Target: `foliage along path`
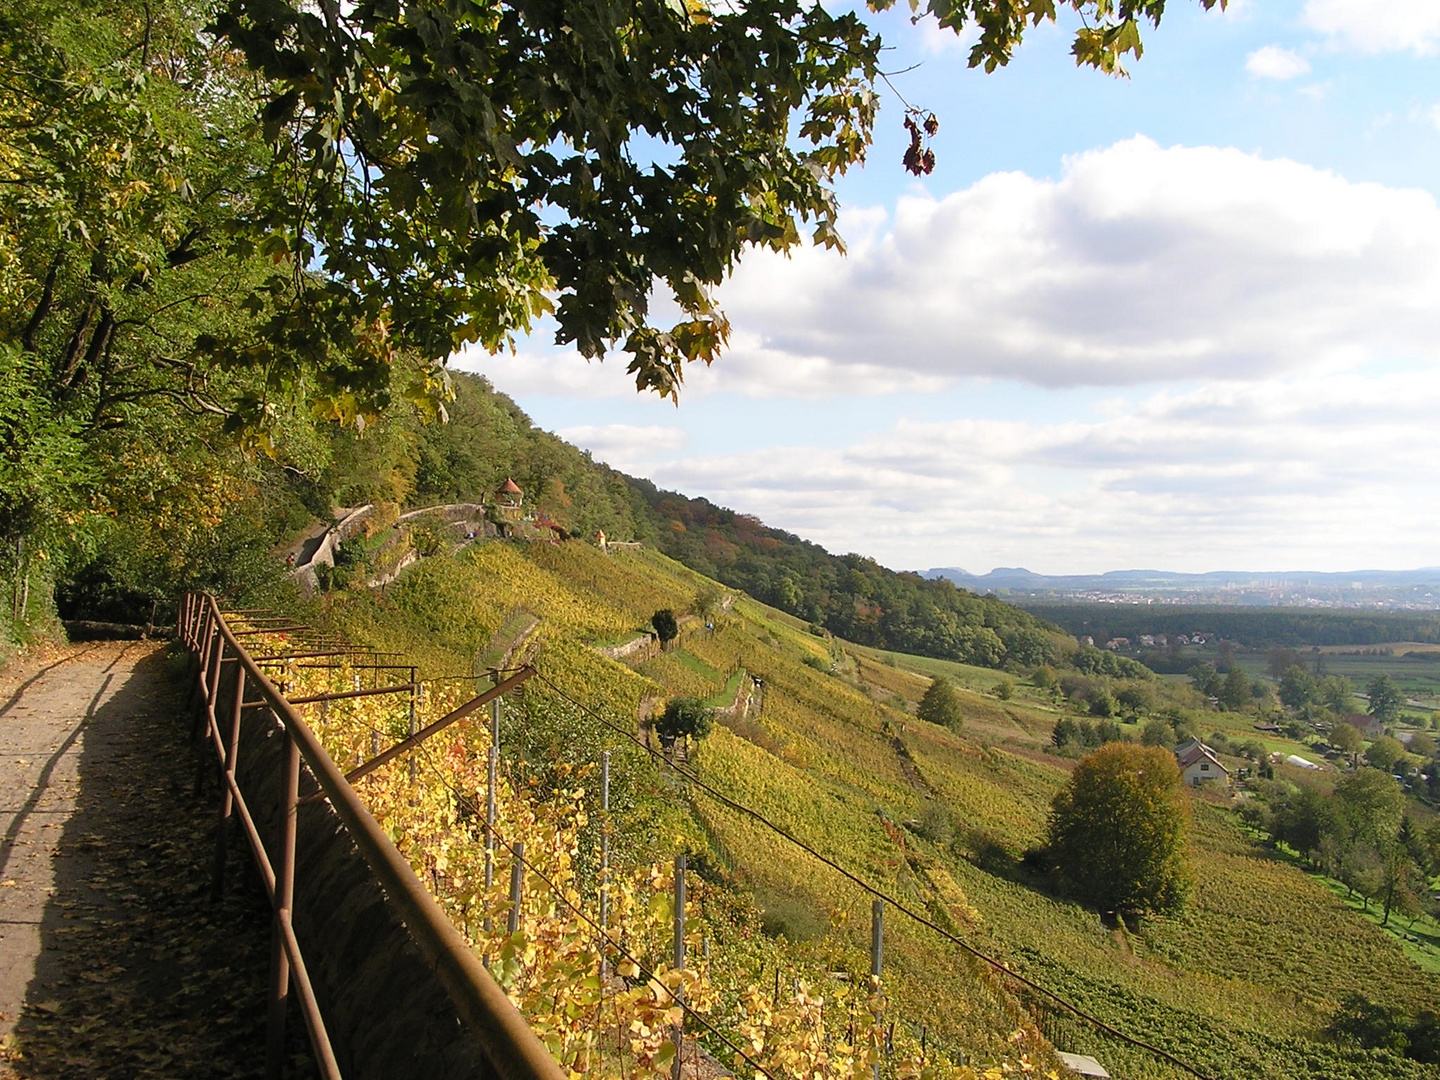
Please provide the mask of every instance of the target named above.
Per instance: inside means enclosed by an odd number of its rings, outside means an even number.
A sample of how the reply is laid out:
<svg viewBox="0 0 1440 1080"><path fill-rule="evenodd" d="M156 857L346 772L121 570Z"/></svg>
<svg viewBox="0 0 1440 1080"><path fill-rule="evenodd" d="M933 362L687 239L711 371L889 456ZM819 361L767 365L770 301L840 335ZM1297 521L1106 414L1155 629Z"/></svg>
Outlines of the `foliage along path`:
<svg viewBox="0 0 1440 1080"><path fill-rule="evenodd" d="M75 646L0 674L0 1047L0 1078L177 1077L259 1077L263 1060L269 921L267 902L252 875L216 903L208 897L214 827L213 784L204 799L194 798L194 767L183 695L167 678L163 645L131 642ZM290 1023L291 1076L314 1076L299 1020Z"/></svg>

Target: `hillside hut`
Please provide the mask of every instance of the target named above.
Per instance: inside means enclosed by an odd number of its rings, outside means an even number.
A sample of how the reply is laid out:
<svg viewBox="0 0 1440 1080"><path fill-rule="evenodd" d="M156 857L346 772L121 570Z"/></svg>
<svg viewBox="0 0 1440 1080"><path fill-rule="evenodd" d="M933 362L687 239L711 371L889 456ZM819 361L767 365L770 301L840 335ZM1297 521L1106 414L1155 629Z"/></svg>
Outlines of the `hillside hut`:
<svg viewBox="0 0 1440 1080"><path fill-rule="evenodd" d="M508 477L498 490L496 494L497 503L502 506L517 508L523 507L523 490L510 478Z"/></svg>
<svg viewBox="0 0 1440 1080"><path fill-rule="evenodd" d="M508 476L504 483L496 491L493 502L487 513L487 517L495 525L500 536L514 539L521 534L521 526L524 514L523 505L523 490Z"/></svg>

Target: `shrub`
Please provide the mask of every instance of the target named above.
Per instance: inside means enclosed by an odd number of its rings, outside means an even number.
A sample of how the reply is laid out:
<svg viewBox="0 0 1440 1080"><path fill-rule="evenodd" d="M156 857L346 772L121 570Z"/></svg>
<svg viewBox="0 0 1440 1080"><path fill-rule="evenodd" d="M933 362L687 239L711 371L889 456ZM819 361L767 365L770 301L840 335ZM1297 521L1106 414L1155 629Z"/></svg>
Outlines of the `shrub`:
<svg viewBox="0 0 1440 1080"><path fill-rule="evenodd" d="M1141 741L1143 745L1151 747L1174 748L1174 729L1165 721L1158 719L1152 719L1145 724L1141 734Z"/></svg>
<svg viewBox="0 0 1440 1080"><path fill-rule="evenodd" d="M963 715L960 700L953 684L945 677L936 677L917 705L917 715L920 719L958 731L963 726Z"/></svg>
<svg viewBox="0 0 1440 1080"><path fill-rule="evenodd" d="M651 623L654 628L662 646L666 646L678 636L678 622L673 612L669 609L660 609L652 615Z"/></svg>
<svg viewBox="0 0 1440 1080"><path fill-rule="evenodd" d="M444 551L453 533L444 523L433 518L423 518L410 526L410 538L416 552L423 557L432 557L438 555Z"/></svg>
<svg viewBox="0 0 1440 1080"><path fill-rule="evenodd" d="M702 739L709 734L713 726L713 710L709 709L698 699L691 697L678 697L670 700L661 715L654 723L655 730L662 738L673 739L682 737Z"/></svg>

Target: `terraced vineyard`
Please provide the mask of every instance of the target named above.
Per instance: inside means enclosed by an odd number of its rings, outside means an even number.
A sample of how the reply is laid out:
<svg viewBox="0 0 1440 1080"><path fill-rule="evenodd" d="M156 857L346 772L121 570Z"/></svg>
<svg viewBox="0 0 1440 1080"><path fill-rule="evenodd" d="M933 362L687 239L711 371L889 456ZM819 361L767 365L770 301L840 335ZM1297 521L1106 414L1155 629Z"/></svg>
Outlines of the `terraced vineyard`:
<svg viewBox="0 0 1440 1080"><path fill-rule="evenodd" d="M1047 750L1058 707L1047 693L1028 687L1001 701L998 672L874 652L819 636L799 621L742 597L716 619L713 633L690 619L673 650L629 668L590 647L640 631L660 606L684 613L706 580L650 551L606 555L580 544L520 546L495 542L411 567L384 595L347 594L333 612L351 638L418 653L433 671L468 670L517 608L541 617L525 652L559 692L531 683L508 721L531 762L581 768L612 738L569 697L634 732L645 703L678 693L719 700L741 667L764 683L761 713L727 720L689 759L699 778L826 854L861 878L1123 1031L1165 1048L1213 1077L1434 1077L1440 1070L1382 1052L1345 1049L1320 1035L1345 992L1361 991L1389 1006L1440 1010L1440 983L1407 960L1396 944L1306 875L1254 844L1227 807L1197 802L1193 851L1199 888L1189 909L1179 917L1151 920L1136 933L1104 926L1094 913L1046 894L1028 874L1020 855L1043 837L1048 806L1070 764ZM863 971L869 895L761 824L662 771L633 786L624 843L634 860L660 859L685 846L719 896L754 898L761 933L714 930L716 955L768 969L778 984L806 973ZM1179 1076L1180 1070L1050 1008L1028 1013L999 977L955 945L896 914L887 922L886 983L898 1040L917 1039L977 1062L998 1061L1016 1049L1009 1039L1033 1020L1064 1050L1094 1054L1119 1077ZM921 722L909 711L935 673L958 679L967 722L961 734Z"/></svg>

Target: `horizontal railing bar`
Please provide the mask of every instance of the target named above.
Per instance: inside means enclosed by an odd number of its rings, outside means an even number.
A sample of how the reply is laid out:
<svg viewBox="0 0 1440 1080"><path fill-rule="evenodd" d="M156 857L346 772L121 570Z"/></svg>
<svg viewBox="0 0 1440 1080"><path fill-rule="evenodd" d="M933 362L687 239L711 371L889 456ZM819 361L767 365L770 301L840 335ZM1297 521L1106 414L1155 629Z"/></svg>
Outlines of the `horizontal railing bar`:
<svg viewBox="0 0 1440 1080"><path fill-rule="evenodd" d="M311 629L305 625L284 625L282 626L236 630L231 630L227 627L229 634L234 637L249 636L260 634L288 632Z"/></svg>
<svg viewBox="0 0 1440 1080"><path fill-rule="evenodd" d="M417 685L413 683L402 684L378 688L355 690L288 699L289 703L293 706L344 699L365 697L395 693L406 691L413 691Z"/></svg>
<svg viewBox="0 0 1440 1080"><path fill-rule="evenodd" d="M355 665L335 664L297 664L295 668L305 670L342 670L348 666L353 667ZM363 665L365 670L385 671L390 670L408 670L413 666L406 664L386 664L370 665Z"/></svg>
<svg viewBox="0 0 1440 1080"><path fill-rule="evenodd" d="M352 783L423 742L445 728L468 716L494 699L524 682L534 673L534 669L526 667L507 680L488 690L373 758L345 774L346 782Z"/></svg>
<svg viewBox="0 0 1440 1080"><path fill-rule="evenodd" d="M251 657L254 662L259 664L283 660L333 656L356 655L351 650L330 650L320 651L273 654Z"/></svg>

